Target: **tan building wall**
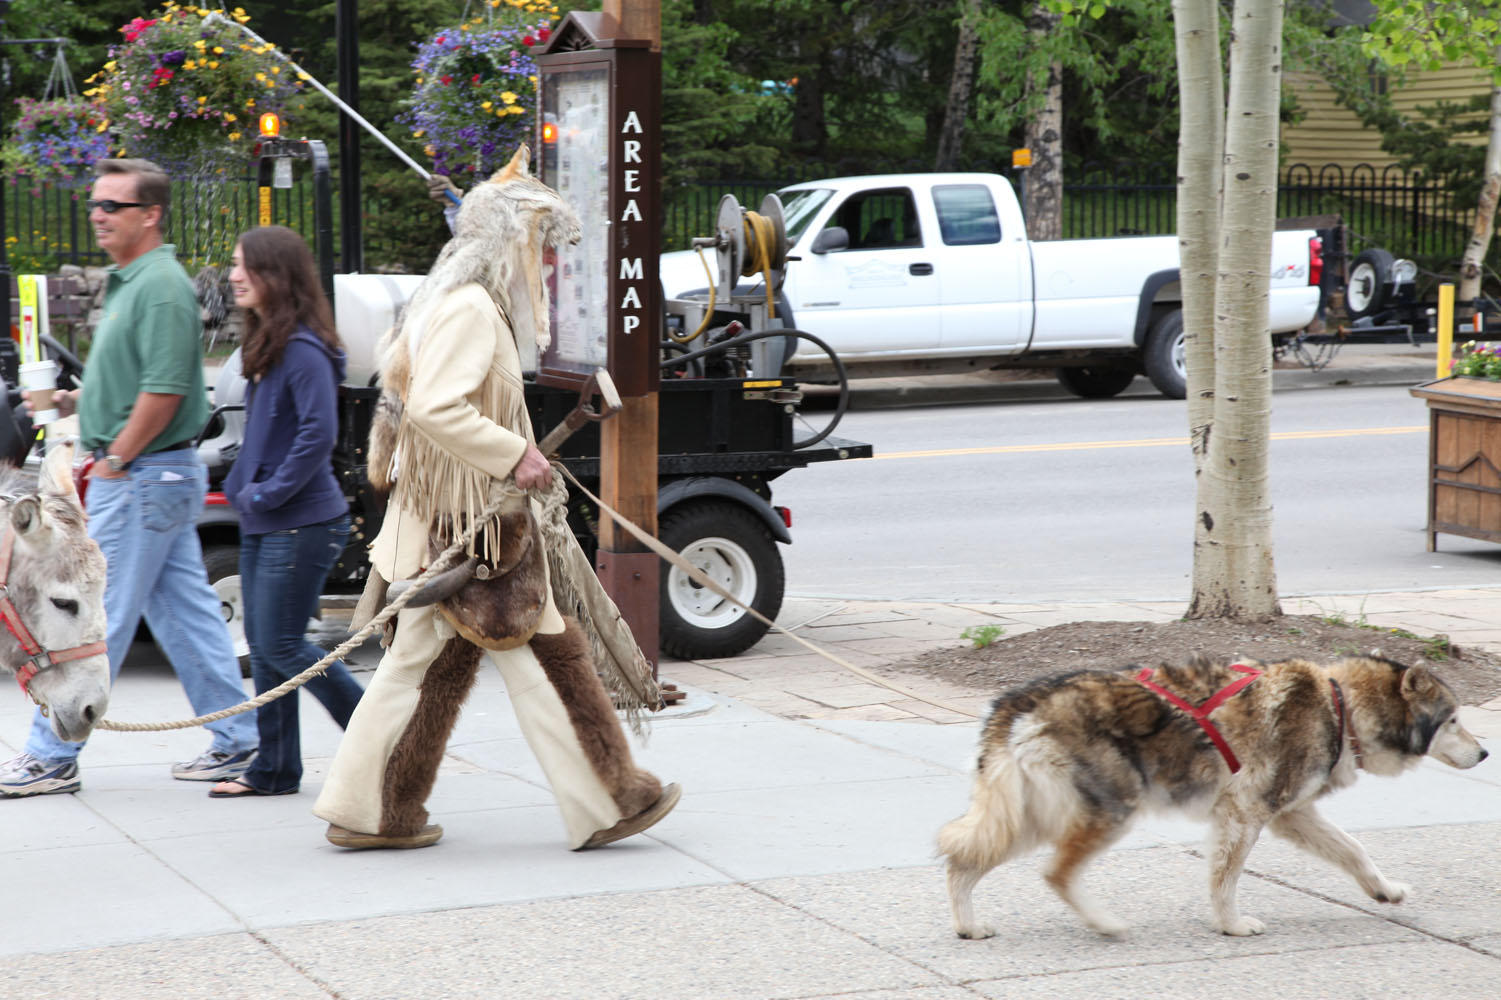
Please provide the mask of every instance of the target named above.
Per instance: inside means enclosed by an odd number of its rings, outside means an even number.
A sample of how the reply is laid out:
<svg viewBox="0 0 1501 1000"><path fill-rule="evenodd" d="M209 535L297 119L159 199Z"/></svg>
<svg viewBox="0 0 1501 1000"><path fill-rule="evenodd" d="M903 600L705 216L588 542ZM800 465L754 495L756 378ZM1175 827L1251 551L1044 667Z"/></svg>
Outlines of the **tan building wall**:
<svg viewBox="0 0 1501 1000"><path fill-rule="evenodd" d="M1380 169L1395 162L1396 158L1382 149L1380 131L1366 128L1352 111L1336 103L1333 91L1320 77L1310 73L1288 73L1283 84L1294 95L1305 115L1301 123L1283 128L1281 137L1284 149L1283 166L1302 163L1317 168L1327 164L1338 164L1348 174L1357 164L1369 164ZM1419 106L1433 105L1443 101L1463 101L1475 94L1489 94L1490 86L1484 73L1474 68L1447 67L1436 71L1413 71L1399 88L1394 85L1391 92L1395 108L1406 117L1420 117ZM1486 137L1483 132L1475 135L1472 141L1484 144Z"/></svg>

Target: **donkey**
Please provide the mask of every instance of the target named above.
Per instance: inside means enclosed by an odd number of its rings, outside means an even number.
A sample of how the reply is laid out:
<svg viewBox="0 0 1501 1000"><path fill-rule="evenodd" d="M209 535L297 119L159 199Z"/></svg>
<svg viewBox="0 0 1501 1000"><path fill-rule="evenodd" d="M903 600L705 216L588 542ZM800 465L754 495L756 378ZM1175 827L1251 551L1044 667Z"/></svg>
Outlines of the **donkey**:
<svg viewBox="0 0 1501 1000"><path fill-rule="evenodd" d="M58 738L76 743L85 739L107 710L111 673L106 650L105 561L99 546L86 532L86 517L72 477L73 444L50 446L35 487L24 472L8 465L0 466L0 625L0 667L16 674L22 690L42 708Z"/></svg>

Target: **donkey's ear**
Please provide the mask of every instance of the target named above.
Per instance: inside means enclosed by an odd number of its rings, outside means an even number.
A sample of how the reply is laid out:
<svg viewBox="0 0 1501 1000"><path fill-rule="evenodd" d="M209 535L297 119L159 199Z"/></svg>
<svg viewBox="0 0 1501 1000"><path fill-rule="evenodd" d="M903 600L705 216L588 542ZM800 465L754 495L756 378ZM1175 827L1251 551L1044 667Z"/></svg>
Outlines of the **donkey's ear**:
<svg viewBox="0 0 1501 1000"><path fill-rule="evenodd" d="M79 499L73 477L72 470L74 451L74 439L69 439L56 444L49 443L46 455L39 474L39 488L45 494L78 503Z"/></svg>
<svg viewBox="0 0 1501 1000"><path fill-rule="evenodd" d="M25 536L43 527L41 508L40 502L34 497L29 496L15 502L10 508L11 523L18 535Z"/></svg>

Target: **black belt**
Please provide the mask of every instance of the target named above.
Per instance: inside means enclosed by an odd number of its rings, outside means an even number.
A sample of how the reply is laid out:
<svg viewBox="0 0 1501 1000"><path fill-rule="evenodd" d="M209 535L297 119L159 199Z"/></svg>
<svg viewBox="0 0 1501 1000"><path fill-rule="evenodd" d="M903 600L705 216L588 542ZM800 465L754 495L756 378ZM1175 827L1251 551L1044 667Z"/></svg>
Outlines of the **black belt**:
<svg viewBox="0 0 1501 1000"><path fill-rule="evenodd" d="M167 446L149 451L141 454L155 454L192 448L196 449L196 438L189 438ZM106 456L108 449L102 446L93 450L94 459L101 460Z"/></svg>

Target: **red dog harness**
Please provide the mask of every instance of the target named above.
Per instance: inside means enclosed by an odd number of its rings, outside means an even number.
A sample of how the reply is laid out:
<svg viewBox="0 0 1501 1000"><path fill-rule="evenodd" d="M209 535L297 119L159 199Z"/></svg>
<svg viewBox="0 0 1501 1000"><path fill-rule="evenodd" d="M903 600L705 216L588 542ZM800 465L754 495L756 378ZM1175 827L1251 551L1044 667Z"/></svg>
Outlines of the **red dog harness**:
<svg viewBox="0 0 1501 1000"><path fill-rule="evenodd" d="M1193 718L1205 733L1224 759L1232 774L1237 773L1241 766L1232 749L1209 717L1212 712L1252 683L1261 676L1262 671L1243 664L1231 664L1229 668L1245 675L1218 691L1200 705L1196 706L1151 680L1152 668L1143 668L1135 678L1138 682Z"/></svg>
<svg viewBox="0 0 1501 1000"><path fill-rule="evenodd" d="M101 641L75 647L61 651L51 651L43 649L22 621L20 614L9 594L8 579L15 538L13 528L7 523L0 538L0 619L16 640L29 659L15 671L21 691L35 702L36 698L29 691L29 683L40 671L59 664L106 653L106 643Z"/></svg>

